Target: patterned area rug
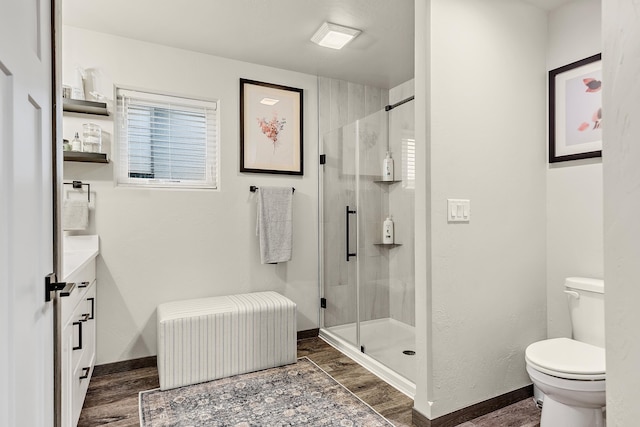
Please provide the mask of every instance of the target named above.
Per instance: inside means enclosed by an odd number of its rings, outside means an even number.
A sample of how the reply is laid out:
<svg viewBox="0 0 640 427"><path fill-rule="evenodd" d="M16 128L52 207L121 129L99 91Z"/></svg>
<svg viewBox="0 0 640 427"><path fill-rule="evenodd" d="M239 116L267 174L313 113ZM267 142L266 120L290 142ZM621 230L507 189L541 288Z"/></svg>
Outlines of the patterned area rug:
<svg viewBox="0 0 640 427"><path fill-rule="evenodd" d="M231 426L243 427L256 426L364 426L371 427L393 425L307 358L300 358L296 364L245 374L204 383L165 391L156 390L140 392L140 411L141 427L174 426L178 427Z"/></svg>

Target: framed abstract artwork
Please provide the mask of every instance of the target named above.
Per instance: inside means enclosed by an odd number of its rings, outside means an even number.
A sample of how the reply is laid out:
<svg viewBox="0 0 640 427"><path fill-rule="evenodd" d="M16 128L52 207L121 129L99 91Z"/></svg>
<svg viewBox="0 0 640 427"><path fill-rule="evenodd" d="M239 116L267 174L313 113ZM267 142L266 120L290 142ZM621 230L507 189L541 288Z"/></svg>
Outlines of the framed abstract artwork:
<svg viewBox="0 0 640 427"><path fill-rule="evenodd" d="M601 53L553 70L549 71L549 163L589 158L602 156L602 76Z"/></svg>
<svg viewBox="0 0 640 427"><path fill-rule="evenodd" d="M244 79L240 79L240 172L303 175L303 90L296 88Z"/></svg>

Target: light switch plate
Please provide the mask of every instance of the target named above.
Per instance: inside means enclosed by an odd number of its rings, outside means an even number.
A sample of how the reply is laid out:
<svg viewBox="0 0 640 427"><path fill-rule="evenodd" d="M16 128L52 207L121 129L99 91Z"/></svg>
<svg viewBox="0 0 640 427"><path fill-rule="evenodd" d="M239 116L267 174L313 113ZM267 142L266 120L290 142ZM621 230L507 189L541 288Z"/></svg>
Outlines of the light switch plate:
<svg viewBox="0 0 640 427"><path fill-rule="evenodd" d="M447 199L448 208L447 212L447 216L448 222L469 222L471 213L470 206L470 199Z"/></svg>

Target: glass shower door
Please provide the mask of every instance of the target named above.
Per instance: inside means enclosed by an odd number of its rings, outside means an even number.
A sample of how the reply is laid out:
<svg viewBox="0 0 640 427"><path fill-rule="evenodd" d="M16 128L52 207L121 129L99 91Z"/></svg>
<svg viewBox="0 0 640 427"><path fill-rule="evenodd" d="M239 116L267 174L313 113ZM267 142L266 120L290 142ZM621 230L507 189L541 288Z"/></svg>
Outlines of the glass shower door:
<svg viewBox="0 0 640 427"><path fill-rule="evenodd" d="M357 159L359 172L357 182L358 212L358 284L360 340L361 351L377 360L381 350L385 348L385 340L379 336L385 331L380 328L380 324L389 317L389 275L388 250L381 246L383 223L389 212L388 195L389 184L382 183L382 163L388 149L387 112L380 111L357 121Z"/></svg>
<svg viewBox="0 0 640 427"><path fill-rule="evenodd" d="M346 344L350 351L359 351L370 357L362 358L369 363L373 359L398 374L394 384L402 390L416 390L410 383L415 377L414 278L414 200L415 144L413 128L414 105L405 103L386 111L380 111L322 136L322 152L327 159L321 169L321 193L322 225L321 278L326 306L322 311L322 327L331 340L339 339L338 345ZM392 181L382 181L382 167L387 151L391 152L395 167ZM384 220L390 216L394 222L394 243L384 243L382 234Z"/></svg>
<svg viewBox="0 0 640 427"><path fill-rule="evenodd" d="M362 335L364 325L368 336L376 336L375 322L380 318L389 318L388 278L388 261L385 253L377 246L381 241L382 223L388 211L388 199L385 195L386 185L380 185L382 161L387 151L387 127L386 112L380 111L323 136L323 146L326 162L323 168L322 186L323 232L323 278L326 307L323 311L325 328L365 353L369 344L373 350L376 344Z"/></svg>
<svg viewBox="0 0 640 427"><path fill-rule="evenodd" d="M351 255L356 253L357 222L356 191L356 124L351 124L324 135L322 141L325 164L321 167L322 173L322 267L323 291L326 307L323 311L324 320L323 324L326 329L355 347L358 347L357 313L357 255Z"/></svg>
<svg viewBox="0 0 640 427"><path fill-rule="evenodd" d="M415 379L414 284L414 158L413 103L402 105L389 111L381 111L359 121L358 144L359 179L357 183L359 202L358 265L360 345L364 353L407 379ZM393 180L382 180L382 164L388 151L394 161ZM388 216L393 222L393 239L391 243L383 241L383 223Z"/></svg>

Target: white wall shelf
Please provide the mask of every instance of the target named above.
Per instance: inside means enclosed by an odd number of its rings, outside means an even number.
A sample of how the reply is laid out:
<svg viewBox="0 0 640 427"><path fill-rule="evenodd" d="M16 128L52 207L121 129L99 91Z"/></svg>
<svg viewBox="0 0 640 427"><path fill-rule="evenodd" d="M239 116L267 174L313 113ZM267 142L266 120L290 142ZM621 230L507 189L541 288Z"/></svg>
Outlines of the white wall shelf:
<svg viewBox="0 0 640 427"><path fill-rule="evenodd" d="M384 184L391 184L395 183L402 182L402 180L397 180L387 181L379 179L378 180L374 180L375 183Z"/></svg>

